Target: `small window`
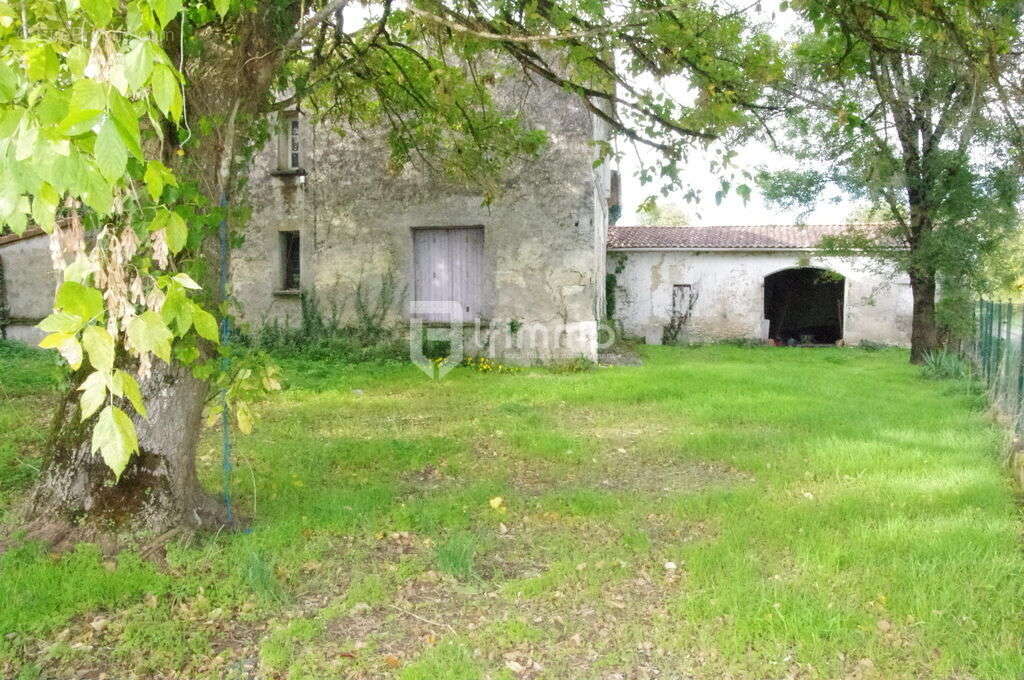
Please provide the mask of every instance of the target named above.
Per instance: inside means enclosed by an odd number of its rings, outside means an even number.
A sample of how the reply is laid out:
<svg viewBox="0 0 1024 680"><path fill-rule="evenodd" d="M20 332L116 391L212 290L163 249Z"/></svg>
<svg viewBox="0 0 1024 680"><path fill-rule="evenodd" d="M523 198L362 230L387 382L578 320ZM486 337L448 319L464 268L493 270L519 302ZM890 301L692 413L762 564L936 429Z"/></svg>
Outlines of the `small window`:
<svg viewBox="0 0 1024 680"><path fill-rule="evenodd" d="M281 127L279 131L279 170L286 171L296 171L301 169L300 140L300 119L298 111L289 111L281 114Z"/></svg>
<svg viewBox="0 0 1024 680"><path fill-rule="evenodd" d="M301 280L300 231L285 231L280 233L282 289L288 291L300 290Z"/></svg>

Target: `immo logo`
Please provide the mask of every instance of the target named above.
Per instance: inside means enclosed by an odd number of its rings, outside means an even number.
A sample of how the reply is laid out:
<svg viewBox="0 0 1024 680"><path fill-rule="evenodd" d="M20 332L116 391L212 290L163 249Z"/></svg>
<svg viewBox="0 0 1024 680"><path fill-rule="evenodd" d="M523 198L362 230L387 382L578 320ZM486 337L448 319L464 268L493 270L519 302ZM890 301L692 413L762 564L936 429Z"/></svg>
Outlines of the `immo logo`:
<svg viewBox="0 0 1024 680"><path fill-rule="evenodd" d="M441 379L464 359L464 349L462 305L456 301L410 301L410 325L409 340L410 360L432 379ZM446 347L445 351L435 358L426 355L426 348Z"/></svg>

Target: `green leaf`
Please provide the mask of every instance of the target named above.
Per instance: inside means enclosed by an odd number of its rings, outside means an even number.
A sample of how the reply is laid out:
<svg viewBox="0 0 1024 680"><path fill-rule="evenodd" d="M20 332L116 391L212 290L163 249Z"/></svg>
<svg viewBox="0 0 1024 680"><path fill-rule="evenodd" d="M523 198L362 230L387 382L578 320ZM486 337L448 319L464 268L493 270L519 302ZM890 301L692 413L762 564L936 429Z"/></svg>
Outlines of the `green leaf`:
<svg viewBox="0 0 1024 680"><path fill-rule="evenodd" d="M105 328L97 325L90 325L85 328L82 339L82 344L88 356L90 363L95 369L106 372L112 371L115 357L115 344L113 338Z"/></svg>
<svg viewBox="0 0 1024 680"><path fill-rule="evenodd" d="M175 110L180 110L180 95L177 79L170 68L162 64L156 64L153 68L151 79L151 87L152 95L157 106L162 113L173 120L177 120L177 116L173 115Z"/></svg>
<svg viewBox="0 0 1024 680"><path fill-rule="evenodd" d="M82 197L87 205L102 216L108 214L113 206L113 187L105 181L97 169L83 173L81 178L82 186Z"/></svg>
<svg viewBox="0 0 1024 680"><path fill-rule="evenodd" d="M76 315L87 321L100 316L104 309L102 294L99 290L71 281L65 281L58 289L55 300L55 306L65 312Z"/></svg>
<svg viewBox="0 0 1024 680"><path fill-rule="evenodd" d="M150 5L154 11L161 25L166 26L182 9L182 0L149 0Z"/></svg>
<svg viewBox="0 0 1024 680"><path fill-rule="evenodd" d="M194 281L187 273L182 272L176 274L171 278L185 288L191 290L201 290L201 286Z"/></svg>
<svg viewBox="0 0 1024 680"><path fill-rule="evenodd" d="M170 361L172 333L160 315L150 310L131 320L127 327L128 345L138 352L151 352L166 362Z"/></svg>
<svg viewBox="0 0 1024 680"><path fill-rule="evenodd" d="M114 382L139 414L144 417L148 417L148 413L144 403L138 383L135 378L126 372L119 369L114 376Z"/></svg>
<svg viewBox="0 0 1024 680"><path fill-rule="evenodd" d="M111 20L113 13L113 4L112 0L81 0L81 6L92 22L97 28L104 28Z"/></svg>
<svg viewBox="0 0 1024 680"><path fill-rule="evenodd" d="M59 68L59 63L57 54L49 44L43 44L32 49L25 53L26 73L31 80L51 80L56 76Z"/></svg>
<svg viewBox="0 0 1024 680"><path fill-rule="evenodd" d="M230 9L231 4L231 0L213 0L215 9L222 19L224 17Z"/></svg>
<svg viewBox="0 0 1024 680"><path fill-rule="evenodd" d="M121 140L129 153L141 161L143 157L141 145L141 136L139 128L139 117L131 103L116 90L112 90L109 105L109 109Z"/></svg>
<svg viewBox="0 0 1024 680"><path fill-rule="evenodd" d="M40 190L33 198L32 205L32 215L34 220L42 229L48 233L52 233L55 222L55 216L58 202L60 198L55 189L48 183L42 183Z"/></svg>
<svg viewBox="0 0 1024 680"><path fill-rule="evenodd" d="M177 212L169 212L167 215L167 222L165 227L168 246L172 253L176 254L182 250L186 244L188 235L187 227L182 217Z"/></svg>
<svg viewBox="0 0 1024 680"><path fill-rule="evenodd" d="M92 452L101 454L104 461L113 472L118 481L133 454L138 453L138 443L135 428L128 416L119 408L108 405L101 412L93 431L92 444Z"/></svg>
<svg viewBox="0 0 1024 680"><path fill-rule="evenodd" d="M104 374L98 371L93 371L77 389L82 392L80 399L80 418L83 423L98 411L106 399L107 393L107 388Z"/></svg>
<svg viewBox="0 0 1024 680"><path fill-rule="evenodd" d="M158 201L162 193L165 186L163 164L158 161L152 160L147 163L147 166L143 178L143 180L147 186L147 190L154 202Z"/></svg>
<svg viewBox="0 0 1024 680"><path fill-rule="evenodd" d="M101 126L97 136L94 152L97 165L103 176L110 182L114 182L123 176L127 165L127 150L119 132L112 118L108 117Z"/></svg>
<svg viewBox="0 0 1024 680"><path fill-rule="evenodd" d="M17 73L4 63L0 62L0 102L5 103L11 101L15 96L19 87L20 83Z"/></svg>
<svg viewBox="0 0 1024 680"><path fill-rule="evenodd" d="M236 421L240 431L244 434L251 434L253 425L253 419L248 404L245 402L239 402L235 408Z"/></svg>
<svg viewBox="0 0 1024 680"><path fill-rule="evenodd" d="M192 319L197 333L205 339L215 343L219 342L219 334L217 321L214 316L195 303L192 303Z"/></svg>
<svg viewBox="0 0 1024 680"><path fill-rule="evenodd" d="M38 344L39 347L45 349L52 349L57 348L68 339L74 337L71 333L60 331L45 336Z"/></svg>
<svg viewBox="0 0 1024 680"><path fill-rule="evenodd" d="M153 70L153 59L145 41L138 41L130 52L125 56L125 75L131 90L136 91L145 85Z"/></svg>
<svg viewBox="0 0 1024 680"><path fill-rule="evenodd" d="M81 329L84 322L82 316L76 314L61 311L53 313L42 320L37 326L45 332L50 333L75 334Z"/></svg>
<svg viewBox="0 0 1024 680"><path fill-rule="evenodd" d="M81 111L85 110L100 113L106 108L107 98L105 86L100 82L88 78L74 81L69 102L70 112Z"/></svg>
<svg viewBox="0 0 1024 680"><path fill-rule="evenodd" d="M162 319L168 324L173 324L179 336L185 336L192 324L192 318L191 311L192 305L181 287L172 287L168 292L160 311Z"/></svg>
<svg viewBox="0 0 1024 680"><path fill-rule="evenodd" d="M82 349L77 339L74 335L63 332L56 332L44 337L39 343L39 347L46 349L56 348L65 359L73 370L77 370L81 366L82 360Z"/></svg>
<svg viewBox="0 0 1024 680"><path fill-rule="evenodd" d="M60 124L58 130L61 134L72 137L84 134L91 131L102 118L102 111L83 109L72 109Z"/></svg>

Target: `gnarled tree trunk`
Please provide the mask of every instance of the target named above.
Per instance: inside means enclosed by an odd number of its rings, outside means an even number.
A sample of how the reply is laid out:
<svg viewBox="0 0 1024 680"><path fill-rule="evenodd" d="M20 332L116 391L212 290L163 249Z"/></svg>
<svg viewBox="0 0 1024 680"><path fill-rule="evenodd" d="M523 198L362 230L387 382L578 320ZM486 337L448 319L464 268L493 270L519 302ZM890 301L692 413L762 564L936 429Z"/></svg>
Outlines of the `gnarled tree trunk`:
<svg viewBox="0 0 1024 680"><path fill-rule="evenodd" d="M195 468L195 456L207 386L192 376L188 367L157 362L148 378L139 381L150 417L133 416L138 435L140 452L133 457L118 482L99 456L91 451L91 433L95 417L81 423L78 394L73 385L58 407L50 442L51 454L29 501L34 532L51 540L60 540L62 532L70 531L84 518L83 529L88 532L101 527L124 527L150 530L160 533L176 529L218 528L226 524L223 504L200 487Z"/></svg>

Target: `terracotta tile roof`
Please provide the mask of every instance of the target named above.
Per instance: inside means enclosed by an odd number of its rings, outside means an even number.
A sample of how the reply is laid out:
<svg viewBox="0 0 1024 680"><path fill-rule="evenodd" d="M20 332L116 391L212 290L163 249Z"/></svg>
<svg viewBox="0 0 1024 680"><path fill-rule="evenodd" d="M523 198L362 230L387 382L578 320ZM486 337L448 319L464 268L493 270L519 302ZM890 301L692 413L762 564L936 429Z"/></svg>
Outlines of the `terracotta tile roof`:
<svg viewBox="0 0 1024 680"><path fill-rule="evenodd" d="M838 235L852 231L867 231L876 232L890 225L883 223L854 224L731 226L667 227L645 226L610 226L607 247L611 249L735 249L739 250L782 249L812 249L817 247L822 236Z"/></svg>
<svg viewBox="0 0 1024 680"><path fill-rule="evenodd" d="M0 232L0 246L6 245L11 243L44 235L45 233L42 229L33 227L26 229L24 233L20 235L9 233L4 234Z"/></svg>

